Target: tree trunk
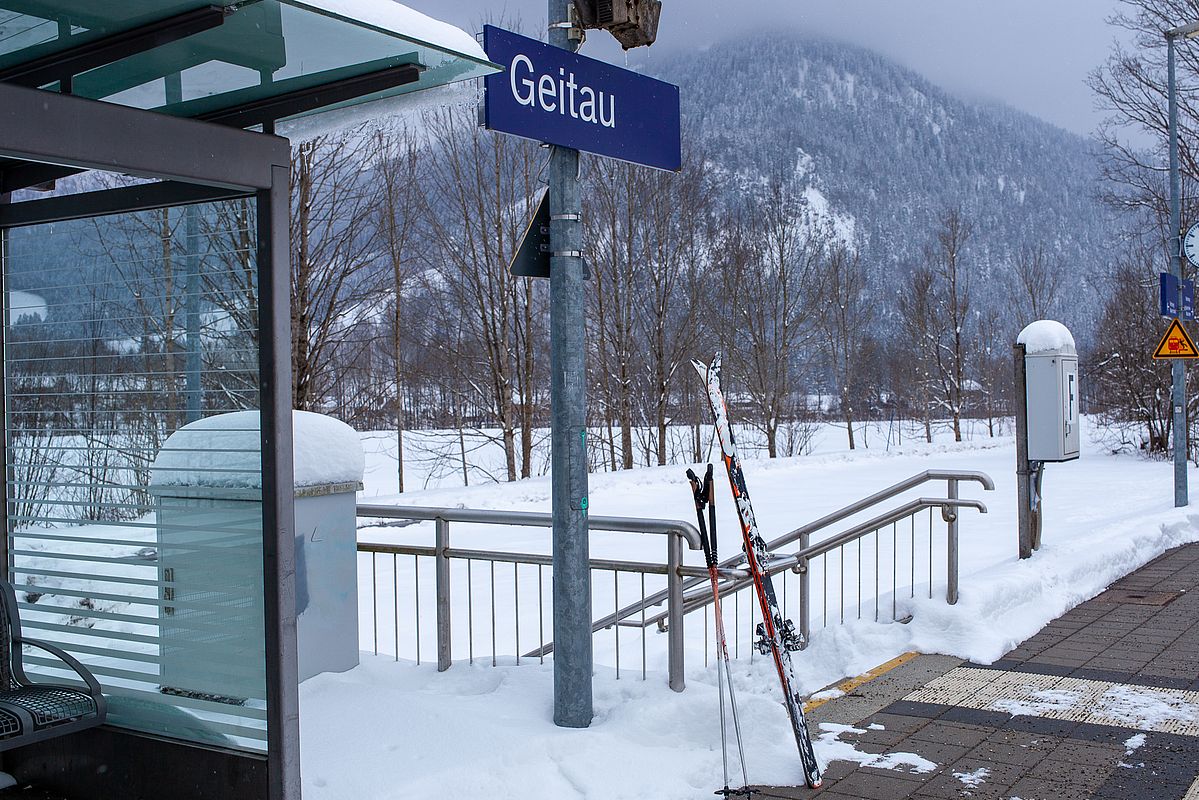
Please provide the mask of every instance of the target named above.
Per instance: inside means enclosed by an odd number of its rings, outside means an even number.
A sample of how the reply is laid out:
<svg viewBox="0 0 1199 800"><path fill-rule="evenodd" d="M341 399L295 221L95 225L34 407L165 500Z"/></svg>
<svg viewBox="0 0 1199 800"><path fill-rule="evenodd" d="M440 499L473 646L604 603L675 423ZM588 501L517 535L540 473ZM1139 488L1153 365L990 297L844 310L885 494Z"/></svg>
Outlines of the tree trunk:
<svg viewBox="0 0 1199 800"><path fill-rule="evenodd" d="M632 402L627 360L622 353L620 365L618 388L620 396L619 401L622 454L622 468L626 470L633 469L634 461L633 438L631 428Z"/></svg>
<svg viewBox="0 0 1199 800"><path fill-rule="evenodd" d="M656 387L657 399L655 411L657 431L657 466L663 466L667 465L667 437L668 433L667 424L667 405L668 389L665 379L660 377Z"/></svg>
<svg viewBox="0 0 1199 800"><path fill-rule="evenodd" d="M398 493L404 493L404 431L405 425L402 356L402 338L401 334L402 324L402 313L400 299L400 282L401 276L398 264L395 268L396 286L396 295L394 309L394 330L393 343L394 351L395 411L397 438L397 467Z"/></svg>
<svg viewBox="0 0 1199 800"><path fill-rule="evenodd" d="M605 413L608 438L610 465L610 471L615 472L617 468L615 441L615 434L612 416L609 408L606 414Z"/></svg>
<svg viewBox="0 0 1199 800"><path fill-rule="evenodd" d="M505 453L507 476L509 482L515 481L517 477L515 436L515 429L509 420L504 420L502 431L502 437Z"/></svg>

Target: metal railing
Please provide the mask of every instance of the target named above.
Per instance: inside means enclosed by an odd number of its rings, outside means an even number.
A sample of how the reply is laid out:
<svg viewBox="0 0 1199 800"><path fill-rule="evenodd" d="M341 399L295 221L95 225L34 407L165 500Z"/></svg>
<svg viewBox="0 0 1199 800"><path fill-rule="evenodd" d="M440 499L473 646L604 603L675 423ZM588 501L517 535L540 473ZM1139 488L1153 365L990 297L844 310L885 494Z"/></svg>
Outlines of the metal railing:
<svg viewBox="0 0 1199 800"><path fill-rule="evenodd" d="M469 660L474 661L473 592L470 569L473 562L490 563L492 655L495 664L495 563L513 564L514 628L517 662L520 658L519 564L537 566L538 594L539 648L526 657L543 658L550 650L544 637L543 568L552 565L551 556L523 553L450 548L450 526L451 522L511 526L552 528L551 513L358 504L358 517L436 522L434 547L384 544L358 543L358 552L372 554L372 604L376 654L378 650L377 573L376 555L393 556L393 590L397 659L399 646L399 591L396 583L395 560L398 556L413 556L415 585L419 587L419 557L434 558L438 671L447 670L452 662L451 590L450 563L454 558L467 562L467 607ZM643 600L645 596L645 576L662 575L667 585L656 604L667 601L669 685L678 692L683 690L683 575L706 575L707 571L683 566L683 544L693 550L701 550L700 535L693 525L680 521L600 516L589 517L589 530L660 535L667 537L666 564L622 560L590 559L591 570L613 572L614 599L619 602L619 572L638 575ZM416 649L419 664L419 588L414 593L416 600ZM646 670L644 625L642 629L643 678ZM619 633L616 629L617 672L619 676Z"/></svg>
<svg viewBox="0 0 1199 800"><path fill-rule="evenodd" d="M799 551L772 559L766 570L774 576L790 571L798 576L798 624L805 647L811 636L812 562L822 559L823 621L829 624L829 558L835 554L840 572L839 619L844 623L846 604L845 547L857 542L857 617L863 614L863 540L874 535L874 618L881 619L882 531L891 527L891 616L899 620L900 573L899 522L911 519L910 559L903 562L910 579L910 597L916 595L916 516L928 511L928 595L933 595L933 513L937 508L946 525L945 592L947 604L957 603L959 589L958 564L959 511L967 507L986 514L983 502L959 499L959 485L963 481L980 483L986 491L995 489L992 480L983 472L927 470L791 531L767 543L773 553L798 541ZM436 522L434 546L359 543L358 552L371 555L371 602L376 654L379 650L378 557L391 555L395 646L398 659L400 647L398 557L412 556L416 661L420 663L420 558L434 559L438 670L447 670L452 661L450 562L456 560L466 561L466 606L468 659L474 662L474 612L472 563L489 563L492 659L496 664L496 564L512 564L514 611L513 651L519 664L521 657L542 659L554 649L544 630L543 570L553 563L549 555L449 547L451 522L552 528L551 514L450 508L408 507L359 504L358 517ZM699 533L689 522L594 516L589 519L590 530L664 535L668 538L666 563L591 559L591 570L612 572L611 611L595 620L592 632L613 630L617 676L621 670L620 629L640 629L642 677L646 675L646 630L655 626L667 635L667 662L670 688L681 691L684 685L684 615L709 608L713 600L706 568L683 565L683 543L693 550L700 549ZM538 647L520 654L520 566L536 567L538 590ZM923 484L945 480L945 497L919 497L814 543L812 536ZM739 552L720 563L721 597L749 589L752 582L746 570L737 568L744 556ZM621 573L634 575L635 601L621 606ZM739 652L740 603L734 602L733 644ZM784 611L787 605L787 577L783 576L780 589ZM647 593L646 577L665 585ZM754 601L749 600L749 629L752 633ZM705 615L704 639L706 660L708 627Z"/></svg>
<svg viewBox="0 0 1199 800"><path fill-rule="evenodd" d="M767 548L772 553L798 541L802 550L792 556L774 560L767 569L773 575L792 568L801 575L800 600L801 611L808 606L810 583L801 579L806 573L803 564L849 542L929 508L942 507L942 519L947 523L947 603L956 604L958 596L958 523L956 509L963 506L975 508L985 514L987 508L979 501L959 501L959 485L962 481L979 483L988 491L994 490L994 482L985 472L926 470L769 541ZM810 544L812 535L926 483L942 480L947 482L946 498L920 498L814 545ZM695 610L711 603L707 573L703 572L701 577L683 581L683 592L701 586L700 591L689 597L686 611ZM640 605L634 603L596 622L596 630L640 611ZM721 585L721 595L737 591L751 583L747 576L731 584ZM745 560L739 549L737 554L719 562L722 569L731 568ZM665 598L659 593L648 597L645 601L654 606ZM801 622L801 630L806 641L810 632L808 624ZM664 619L659 615L647 619L649 623L662 624Z"/></svg>

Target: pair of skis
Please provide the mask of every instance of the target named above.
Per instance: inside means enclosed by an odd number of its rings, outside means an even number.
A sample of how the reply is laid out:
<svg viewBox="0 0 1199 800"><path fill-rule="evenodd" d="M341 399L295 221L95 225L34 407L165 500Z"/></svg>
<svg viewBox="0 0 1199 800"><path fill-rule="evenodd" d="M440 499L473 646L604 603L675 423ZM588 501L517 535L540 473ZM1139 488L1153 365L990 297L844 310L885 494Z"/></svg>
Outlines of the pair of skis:
<svg viewBox="0 0 1199 800"><path fill-rule="evenodd" d="M808 786L814 789L821 785L821 770L816 758L802 706L802 698L796 689L796 681L790 653L802 646L801 638L790 621L783 618L769 575L764 570L771 557L757 527L720 384L720 357L718 353L709 366L695 359L692 364L704 380L726 469L741 525L745 555L759 601L763 620L757 627L758 640L755 644L762 654L773 656ZM727 654L719 608L718 574L715 564L715 509L709 511L713 545L705 551L714 592L718 639L727 677ZM694 492L698 479L689 469L688 474ZM711 487L711 466L704 482ZM697 492L697 513L704 528ZM726 757L726 787L723 794L733 793L727 788L727 761ZM724 733L723 703L722 699L722 737ZM711 500L710 487L706 499ZM733 684L729 681L730 697ZM737 722L734 703L734 722ZM740 745L739 724L737 730Z"/></svg>

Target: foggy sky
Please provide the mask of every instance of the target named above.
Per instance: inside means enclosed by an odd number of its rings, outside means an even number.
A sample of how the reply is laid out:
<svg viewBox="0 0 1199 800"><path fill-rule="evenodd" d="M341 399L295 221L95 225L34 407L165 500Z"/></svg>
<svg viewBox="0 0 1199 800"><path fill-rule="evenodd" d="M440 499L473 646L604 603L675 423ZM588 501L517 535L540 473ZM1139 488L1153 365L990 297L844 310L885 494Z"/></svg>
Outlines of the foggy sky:
<svg viewBox="0 0 1199 800"><path fill-rule="evenodd" d="M737 32L788 27L869 47L921 73L935 83L969 99L996 99L1084 136L1092 133L1102 117L1084 80L1107 56L1118 31L1105 23L1106 18L1123 5L1119 0L663 0L663 17L657 44L641 51L652 61L654 53L677 47L702 46ZM413 8L475 33L485 20L519 19L525 32L544 28L547 0L401 0ZM623 64L622 52L606 32L592 31L584 48L583 54Z"/></svg>

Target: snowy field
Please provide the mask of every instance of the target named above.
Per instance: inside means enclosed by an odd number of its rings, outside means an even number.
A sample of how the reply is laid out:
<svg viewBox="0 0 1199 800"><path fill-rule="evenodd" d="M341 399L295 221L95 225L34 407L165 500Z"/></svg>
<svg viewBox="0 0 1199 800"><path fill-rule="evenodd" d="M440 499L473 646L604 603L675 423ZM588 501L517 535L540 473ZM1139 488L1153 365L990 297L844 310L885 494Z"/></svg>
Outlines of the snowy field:
<svg viewBox="0 0 1199 800"><path fill-rule="evenodd" d="M625 631L633 660L617 679L610 631L596 634L595 721L586 731L556 729L551 720L552 663L514 665L515 641L499 639L497 667L491 666L489 634L475 665L460 660L457 622L454 667L437 674L431 658L433 605L425 603L421 615L424 664L416 666L407 654L364 655L362 666L345 674L319 676L301 685L304 791L308 798L410 798L486 795L493 798L690 798L706 796L721 783L715 669L704 660L703 624L688 617L687 690L679 695L667 689L663 645L653 641L642 681L639 632ZM1086 443L1081 461L1048 465L1044 481L1044 545L1030 561L1017 560L1014 459L1010 438L988 439L980 429L971 442L925 444L884 425L868 434L869 449L846 452L843 430L819 430L810 455L786 460L746 459L746 478L764 534L769 539L924 469L982 470L995 480L996 492L963 483L962 496L984 501L991 513L963 512L961 527L961 601L947 606L936 529L931 600L926 570L900 608L913 616L909 624L874 623L872 608L860 622L851 607L846 623L823 626L815 586L812 645L795 659L804 690L812 692L908 651L944 653L989 663L1052 619L1172 546L1199 540L1199 515L1172 506L1171 464L1104 452ZM734 668L753 782L792 784L803 779L772 669L763 659L748 660L745 644ZM365 502L549 511L549 481L541 477L513 484L453 485L448 473L431 482L436 488L395 496L394 437L364 435L368 451ZM695 519L681 466L591 475L592 514ZM548 553L547 531L455 525L452 546ZM592 534L592 556L661 562L665 545L649 536ZM824 730L816 749L823 758L854 758L876 768L916 768L900 759L875 764L844 740L845 730ZM398 528L361 528L360 541L432 544L431 524ZM727 492L718 482L721 541L725 555L734 552L736 524ZM363 610L363 648L371 649L370 606ZM930 484L893 502L940 492L944 484ZM498 621L515 611L502 598L495 607ZM698 553L687 553L687 564L702 564ZM421 592L433 580L422 571ZM399 581L401 596L413 587Z"/></svg>

